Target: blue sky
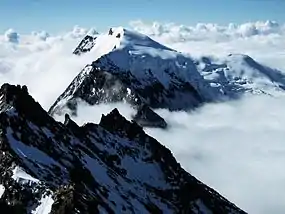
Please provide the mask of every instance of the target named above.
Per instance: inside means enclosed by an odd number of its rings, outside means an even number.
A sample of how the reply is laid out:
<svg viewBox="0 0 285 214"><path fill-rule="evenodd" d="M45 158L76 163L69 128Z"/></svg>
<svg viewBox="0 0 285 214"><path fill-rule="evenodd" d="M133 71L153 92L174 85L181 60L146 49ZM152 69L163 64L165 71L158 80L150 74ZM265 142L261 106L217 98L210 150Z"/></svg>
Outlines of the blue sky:
<svg viewBox="0 0 285 214"><path fill-rule="evenodd" d="M162 22L173 22L181 24L191 25L200 22L207 22L226 24L231 22L238 23L261 20L274 20L284 24L285 20L285 0L0 0L0 32L4 31L8 28L13 28L19 32L29 32L35 30L45 30L49 32L57 32L71 29L74 25L78 25L86 27L94 27L99 30L105 30L111 26L119 26L117 25L127 26L129 21L140 19L147 22L157 21Z"/></svg>

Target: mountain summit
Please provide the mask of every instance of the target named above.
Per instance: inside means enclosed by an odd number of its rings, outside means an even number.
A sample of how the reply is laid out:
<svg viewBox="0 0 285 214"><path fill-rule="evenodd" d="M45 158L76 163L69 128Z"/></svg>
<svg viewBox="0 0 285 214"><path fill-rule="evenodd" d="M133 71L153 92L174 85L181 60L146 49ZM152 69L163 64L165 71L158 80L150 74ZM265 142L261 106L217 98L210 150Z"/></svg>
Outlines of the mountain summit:
<svg viewBox="0 0 285 214"><path fill-rule="evenodd" d="M232 98L236 99L246 94L265 94L274 95L275 92L279 92L284 93L285 85L285 74L279 70L271 68L255 61L254 59L247 55L241 54L230 54L226 56L218 59L207 57L203 57L195 62L197 66L198 70L204 78L211 86L216 88L226 97L232 99Z"/></svg>
<svg viewBox="0 0 285 214"><path fill-rule="evenodd" d="M239 54L231 54L224 58L216 59L205 57L195 60L184 54L180 53L157 42L145 35L119 27L120 28L111 28L107 34L97 35L93 37L87 35L73 53L79 55L86 53L94 55L94 61L87 64L50 108L49 113L53 116L67 114L76 115L78 107L82 103L86 103L92 106L102 103L127 102L138 112L132 117L140 126L145 126L167 128L167 123L152 110L162 108L170 110L191 110L206 102L236 99L246 94L272 94L277 91L285 91L285 75L276 69L272 69L257 62L248 56Z"/></svg>
<svg viewBox="0 0 285 214"><path fill-rule="evenodd" d="M27 87L15 86L6 84L1 87L0 94L0 185L0 209L2 213L68 214L73 213L165 213L242 214L244 212L181 168L169 150L153 138L147 135L140 126L133 122L128 121L115 109L107 115L103 115L99 124L86 124L80 127L66 115L64 124L57 122L45 112L42 108L28 93Z"/></svg>
<svg viewBox="0 0 285 214"><path fill-rule="evenodd" d="M91 105L109 102L118 102L122 101L130 103L135 108L141 108L142 104L151 108L166 108L170 110L184 110L194 108L206 101L213 100L218 92L211 88L208 82L206 82L197 70L191 58L186 57L182 54L163 45L142 34L127 30L120 27L118 28L111 28L108 33L97 37L92 40L89 36L82 41L76 49L75 54L81 54L87 51L86 46L91 53L99 57L83 69L56 101L49 110L50 115L69 113L76 114L77 108L81 101L86 102ZM142 124L154 124L145 116L145 120Z"/></svg>

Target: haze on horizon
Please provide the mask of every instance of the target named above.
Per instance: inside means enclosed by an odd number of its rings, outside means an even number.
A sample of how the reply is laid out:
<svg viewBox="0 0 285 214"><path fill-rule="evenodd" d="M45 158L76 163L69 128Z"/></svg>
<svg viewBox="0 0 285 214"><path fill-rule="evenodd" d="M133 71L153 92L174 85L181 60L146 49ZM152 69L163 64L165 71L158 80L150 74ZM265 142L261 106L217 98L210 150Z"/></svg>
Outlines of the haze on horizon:
<svg viewBox="0 0 285 214"><path fill-rule="evenodd" d="M27 33L33 31L44 30L53 33L64 31L69 29L76 25L87 27L94 27L100 31L106 30L110 27L117 26L127 26L130 21L139 19L145 22L153 22L155 21L164 23L173 22L177 24L190 25L195 25L198 23L213 23L221 25L226 25L230 23L241 24L241 23L271 20L280 23L285 23L285 13L284 15L285 2L281 0L272 0L268 1L264 0L218 0L214 1L208 0L185 0L173 1L153 0L139 1L125 0L121 1L111 0L86 0L82 1L72 0L51 0L47 1L43 0L2 0L0 3L0 32L12 28L21 33Z"/></svg>

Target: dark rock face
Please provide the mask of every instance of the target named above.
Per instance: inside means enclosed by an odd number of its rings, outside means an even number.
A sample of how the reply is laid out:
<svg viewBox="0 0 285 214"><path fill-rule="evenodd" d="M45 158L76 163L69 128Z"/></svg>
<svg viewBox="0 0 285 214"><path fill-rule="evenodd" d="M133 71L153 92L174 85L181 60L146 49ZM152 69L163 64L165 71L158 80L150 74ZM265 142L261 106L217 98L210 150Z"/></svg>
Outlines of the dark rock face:
<svg viewBox="0 0 285 214"><path fill-rule="evenodd" d="M138 110L136 114L133 118L140 126L147 127L153 127L166 128L167 126L167 125L166 121L152 110L146 105L142 105Z"/></svg>
<svg viewBox="0 0 285 214"><path fill-rule="evenodd" d="M94 105L102 103L117 102L125 100L133 104L142 102L132 94L128 94L128 90L121 80L114 75L104 71L100 71L99 69L94 69L92 65L89 66L86 66L84 70L78 75L68 87L65 91L56 101L52 106L48 112L52 115L57 114L61 114L62 108L68 108L71 112L71 114L76 115L78 100L79 99L83 100L89 104ZM58 103L66 100L63 106L58 105Z"/></svg>
<svg viewBox="0 0 285 214"><path fill-rule="evenodd" d="M97 37L93 37L88 35L86 35L74 51L73 54L80 55L83 53L88 52L94 47L96 40Z"/></svg>
<svg viewBox="0 0 285 214"><path fill-rule="evenodd" d="M102 103L118 102L123 101L129 103L136 108L140 106L147 106L153 108L164 108L172 110L176 110L187 109L196 107L203 102L203 98L199 94L189 83L178 80L168 88L167 88L152 76L150 79L138 79L130 72L124 72L105 56L95 62L86 66L82 71L59 97L49 110L49 113L52 115L65 113L64 109L68 109L69 113L76 115L77 110L78 100L82 100L91 105L96 105ZM138 123L144 126L155 126L154 119L157 120L161 117L148 108L147 113L143 112L144 118L140 118L142 112L138 113L136 119L140 119ZM157 121L159 125L156 127L164 127L162 118ZM101 66L100 63L105 60L104 65L108 64L106 68Z"/></svg>
<svg viewBox="0 0 285 214"><path fill-rule="evenodd" d="M113 35L113 29L111 27L109 30L109 34L108 32L109 35Z"/></svg>
<svg viewBox="0 0 285 214"><path fill-rule="evenodd" d="M0 184L5 187L5 191L0 200L1 211L16 213L29 213L39 208L47 210L51 213L147 213L245 213L216 192L199 181L181 168L169 150L163 146L153 138L147 135L137 123L127 121L115 108L109 115L103 115L99 125L89 123L80 127L67 116L64 124L54 121L27 92L26 87L14 86L6 84L1 87L0 94Z"/></svg>

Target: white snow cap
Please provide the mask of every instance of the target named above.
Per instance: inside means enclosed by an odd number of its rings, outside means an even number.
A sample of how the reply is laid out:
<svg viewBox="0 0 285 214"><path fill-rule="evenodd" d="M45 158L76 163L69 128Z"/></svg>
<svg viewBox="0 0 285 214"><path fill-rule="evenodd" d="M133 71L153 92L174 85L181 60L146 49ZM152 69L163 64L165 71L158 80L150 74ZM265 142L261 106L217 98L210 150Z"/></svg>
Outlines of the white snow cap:
<svg viewBox="0 0 285 214"><path fill-rule="evenodd" d="M126 29L122 27L118 27L110 29L108 33L100 36L96 39L96 43L91 52L101 56L107 54L109 60L110 60L123 71L130 71L136 78L141 80L147 84L148 74L146 71L152 71L152 75L167 88L172 80L172 77L165 72L166 70L170 71L176 75L176 77L183 81L191 83L194 88L206 99L212 99L216 94L204 80L197 70L192 59L190 57L165 46L155 41L149 37L141 33ZM104 59L101 59L102 66L106 66Z"/></svg>
<svg viewBox="0 0 285 214"><path fill-rule="evenodd" d="M19 41L20 36L19 35L15 30L11 29L10 29L6 31L4 35L5 36L5 40L12 43L18 43Z"/></svg>
<svg viewBox="0 0 285 214"><path fill-rule="evenodd" d="M112 30L112 35L118 39L120 40L120 44L123 48L124 47L128 46L129 49L132 45L132 48L145 47L158 49L172 51L175 51L153 40L147 36L138 32L129 30L122 27L118 27L116 28L111 28L109 32L109 34Z"/></svg>

